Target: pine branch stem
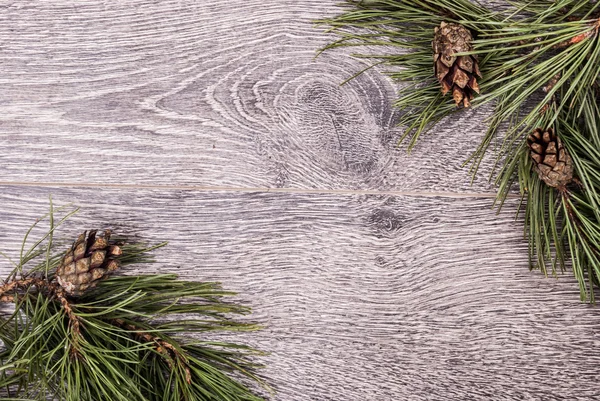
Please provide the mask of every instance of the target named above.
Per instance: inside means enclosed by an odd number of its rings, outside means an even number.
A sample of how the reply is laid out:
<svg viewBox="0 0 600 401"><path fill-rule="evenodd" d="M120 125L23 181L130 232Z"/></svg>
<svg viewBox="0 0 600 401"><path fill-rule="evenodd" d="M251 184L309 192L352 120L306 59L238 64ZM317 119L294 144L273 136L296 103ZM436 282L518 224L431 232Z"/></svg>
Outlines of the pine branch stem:
<svg viewBox="0 0 600 401"><path fill-rule="evenodd" d="M75 358L80 356L78 349L79 338L81 337L81 320L74 312L71 302L69 301L65 291L56 283L48 280L36 277L31 277L23 279L10 281L0 286L0 302L5 303L13 302L17 299L23 298L24 294L20 294L18 290L27 290L33 286L37 287L39 291L44 291L48 297L53 297L60 302L61 306L68 318L72 334L71 355Z"/></svg>
<svg viewBox="0 0 600 401"><path fill-rule="evenodd" d="M554 46L555 49L562 49L581 42L587 39L592 38L597 36L600 29L600 18L588 25L592 28L592 29L575 36L569 40L559 43Z"/></svg>
<svg viewBox="0 0 600 401"><path fill-rule="evenodd" d="M562 76L562 74L561 73L557 73L556 75L551 78L548 82L542 89L544 93L547 93L551 91L556 85Z"/></svg>
<svg viewBox="0 0 600 401"><path fill-rule="evenodd" d="M170 368L174 368L173 362L176 360L180 361L183 365L186 373L186 382L191 385L191 373L187 358L169 342L157 336L151 334L139 327L120 319L114 319L110 321L113 325L126 329L135 337L146 342L155 344L155 349L167 362Z"/></svg>
<svg viewBox="0 0 600 401"><path fill-rule="evenodd" d="M59 286L55 283L49 283L48 287L52 295L59 301L69 320L69 325L71 329L72 337L72 342L70 352L72 358L79 358L81 355L78 350L79 340L81 336L81 322L79 317L74 313L73 308L66 295L66 292Z"/></svg>
<svg viewBox="0 0 600 401"><path fill-rule="evenodd" d="M31 286L41 284L41 279L31 277L29 278L9 281L0 286L0 297L4 297L8 293L14 292L15 294L18 290L22 290L30 287Z"/></svg>

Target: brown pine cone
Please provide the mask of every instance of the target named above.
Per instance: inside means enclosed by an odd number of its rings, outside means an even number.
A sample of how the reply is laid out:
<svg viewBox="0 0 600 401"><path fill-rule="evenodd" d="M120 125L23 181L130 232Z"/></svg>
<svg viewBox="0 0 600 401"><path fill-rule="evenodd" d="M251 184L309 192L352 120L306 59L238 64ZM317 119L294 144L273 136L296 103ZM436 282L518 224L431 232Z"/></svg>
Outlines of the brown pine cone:
<svg viewBox="0 0 600 401"><path fill-rule="evenodd" d="M457 106L469 107L475 93L479 93L479 88L476 77L477 76L481 77L476 56L467 55L458 57L454 54L459 53L472 51L472 47L471 43L473 39L471 32L463 26L459 24L442 22L440 26L435 28L435 32L434 39L432 43L434 55L434 72L442 87L442 94L445 95L450 91Z"/></svg>
<svg viewBox="0 0 600 401"><path fill-rule="evenodd" d="M533 133L528 136L527 143L530 148L530 155L534 162L534 168L540 178L548 185L555 188L564 189L569 183L573 181L574 169L572 160L560 139L555 134L551 127L544 131L540 128L536 128Z"/></svg>
<svg viewBox="0 0 600 401"><path fill-rule="evenodd" d="M86 238L86 231L79 236L70 249L65 255L57 269L56 276L59 284L69 295L76 296L80 296L87 290L95 287L100 280L106 277L119 267L119 263L114 257L120 256L122 252L120 247L110 242L110 230L105 231L102 237L96 237L97 230L91 230Z"/></svg>

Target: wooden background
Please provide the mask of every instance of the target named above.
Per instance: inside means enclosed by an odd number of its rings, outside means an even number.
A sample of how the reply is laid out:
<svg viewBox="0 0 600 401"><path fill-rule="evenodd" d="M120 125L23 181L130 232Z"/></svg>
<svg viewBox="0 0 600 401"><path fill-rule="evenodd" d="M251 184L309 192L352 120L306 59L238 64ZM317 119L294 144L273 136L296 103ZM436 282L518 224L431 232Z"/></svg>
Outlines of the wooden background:
<svg viewBox="0 0 600 401"><path fill-rule="evenodd" d="M375 68L342 88L338 84L366 65L342 49L314 58L316 50L335 38L311 22L340 12L335 0L120 0L0 1L0 249L15 257L25 229L47 209L49 193L59 205L71 202L84 208L60 233L66 238L87 227L110 228L150 241L169 240L171 245L157 252L158 262L143 271L173 271L190 280L220 280L255 310L254 318L268 326L263 332L232 337L270 351L263 374L277 390L276 400L575 400L600 399L598 384L600 309L579 302L577 286L570 273L554 279L529 270L521 220L514 220L517 201L512 199L498 216L491 206L494 190L486 181L491 167L487 161L473 186L461 165L483 135L487 110L467 111L423 138L410 156L395 144L401 132L395 127L396 115L389 105L398 88ZM10 266L2 260L0 272L6 273Z"/></svg>

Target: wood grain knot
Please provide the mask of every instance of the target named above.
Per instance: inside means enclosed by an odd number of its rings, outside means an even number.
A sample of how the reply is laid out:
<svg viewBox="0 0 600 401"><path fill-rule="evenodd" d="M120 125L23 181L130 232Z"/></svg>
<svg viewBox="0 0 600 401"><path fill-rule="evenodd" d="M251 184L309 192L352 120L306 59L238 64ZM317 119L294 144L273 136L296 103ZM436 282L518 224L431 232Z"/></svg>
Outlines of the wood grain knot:
<svg viewBox="0 0 600 401"><path fill-rule="evenodd" d="M366 218L367 223L371 228L375 230L378 236L383 236L388 237L393 234L402 229L406 221L406 217L389 208L375 208Z"/></svg>

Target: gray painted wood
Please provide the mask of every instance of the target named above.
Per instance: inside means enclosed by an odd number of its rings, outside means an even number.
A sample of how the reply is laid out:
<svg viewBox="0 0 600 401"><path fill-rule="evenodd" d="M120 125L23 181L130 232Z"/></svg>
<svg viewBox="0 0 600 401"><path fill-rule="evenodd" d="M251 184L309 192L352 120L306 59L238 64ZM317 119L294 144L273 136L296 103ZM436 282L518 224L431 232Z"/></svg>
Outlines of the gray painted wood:
<svg viewBox="0 0 600 401"><path fill-rule="evenodd" d="M484 133L486 110L469 111L443 123L408 155L394 145L400 133L389 105L399 87L374 69L341 88L337 84L366 66L364 62L348 57L349 50L336 50L314 60L315 50L335 38L312 24L313 20L338 13L337 0L199 1L158 0L29 2L0 0L0 185L0 205L0 249L16 256L20 238L34 219L45 212L50 192L58 203L75 202L85 208L60 233L69 238L85 226L110 227L149 241L170 240L170 246L157 252L159 263L141 268L139 272L174 271L189 279L221 280L255 310L254 318L269 325L264 332L233 337L273 352L263 373L278 390L277 400L509 400L600 399L596 384L599 309L579 303L576 284L569 274L552 280L528 271L526 245L522 238L522 222L513 220L515 202L510 201L499 217L490 208L490 199L458 197L494 194L485 179L491 165L487 160L472 188L462 164ZM424 196L351 194L355 190L419 193ZM0 261L0 274L9 267Z"/></svg>
<svg viewBox="0 0 600 401"><path fill-rule="evenodd" d="M397 88L376 68L341 88L338 84L368 65L348 56L349 50L332 51L314 59L317 50L336 38L313 24L314 20L339 13L338 0L265 1L249 0L216 1L134 0L109 2L58 0L50 2L2 1L0 11L0 151L3 182L119 183L136 184L282 188L357 189L464 192L491 192L487 180L488 162L472 188L469 176L461 166L485 131L485 110L461 113L455 121L445 123L423 140L411 156L395 146L400 133L395 128L396 117L390 107Z"/></svg>
<svg viewBox="0 0 600 401"><path fill-rule="evenodd" d="M71 201L85 208L59 232L66 239L88 227L109 228L150 241L170 240L170 245L156 252L157 263L128 272L177 272L185 279L223 281L226 287L239 292L238 299L254 308L253 318L268 325L263 332L224 337L244 341L272 352L263 375L278 389L276 400L294 401L313 400L373 401L392 400L587 400L600 397L597 381L600 309L579 303L576 285L570 274L547 280L538 272L528 272L519 221L513 221L513 201L498 217L487 199L461 199L376 196L173 191L23 188L1 187L0 206L3 228L0 232L0 248L15 257L18 253L18 239L46 208L48 193L53 193L56 205ZM9 268L2 260L2 272Z"/></svg>

